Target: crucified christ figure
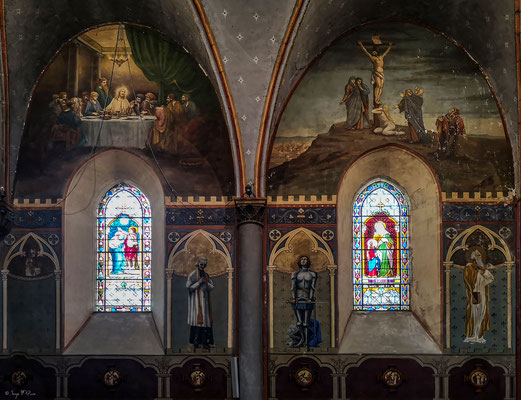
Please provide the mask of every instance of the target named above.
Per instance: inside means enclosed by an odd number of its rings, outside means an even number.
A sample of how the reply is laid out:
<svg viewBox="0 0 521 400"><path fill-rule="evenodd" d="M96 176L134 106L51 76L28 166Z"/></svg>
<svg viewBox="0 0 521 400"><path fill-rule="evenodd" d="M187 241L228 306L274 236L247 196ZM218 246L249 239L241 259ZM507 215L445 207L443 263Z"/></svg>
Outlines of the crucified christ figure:
<svg viewBox="0 0 521 400"><path fill-rule="evenodd" d="M384 81L384 58L389 52L392 46L392 42L390 42L388 47L385 52L381 55L375 50L370 53L365 47L361 41L358 41L358 43L364 52L370 59L373 65L372 81L374 85L374 101L375 105L381 105L380 97L383 91Z"/></svg>

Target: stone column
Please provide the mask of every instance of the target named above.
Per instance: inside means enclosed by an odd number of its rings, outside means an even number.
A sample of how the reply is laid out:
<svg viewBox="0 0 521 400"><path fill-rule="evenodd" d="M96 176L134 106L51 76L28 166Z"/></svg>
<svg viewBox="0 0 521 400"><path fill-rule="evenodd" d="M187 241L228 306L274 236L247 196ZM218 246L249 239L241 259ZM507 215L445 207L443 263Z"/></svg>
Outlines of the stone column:
<svg viewBox="0 0 521 400"><path fill-rule="evenodd" d="M336 347L336 329L335 325L336 317L335 303L336 305L335 296L335 291L336 287L335 282L335 273L337 269L337 265L328 265L327 270L328 268L330 280L330 299L331 329L330 336L331 334L330 345L331 349Z"/></svg>
<svg viewBox="0 0 521 400"><path fill-rule="evenodd" d="M56 302L55 309L56 317L56 324L55 328L56 332L56 340L55 347L57 352L59 352L61 348L61 281L62 271L58 269L54 271L55 280Z"/></svg>
<svg viewBox="0 0 521 400"><path fill-rule="evenodd" d="M56 395L55 400L68 400L68 378L69 374L66 372L60 372L56 374L57 381L56 382Z"/></svg>
<svg viewBox="0 0 521 400"><path fill-rule="evenodd" d="M235 199L237 213L239 266L236 274L237 278L239 295L238 300L239 341L240 398L251 400L264 400L264 380L263 333L264 299L263 276L263 216L266 204L266 199L248 198Z"/></svg>
<svg viewBox="0 0 521 400"><path fill-rule="evenodd" d="M6 269L1 269L2 279L2 291L3 295L2 318L3 324L2 322L3 327L2 336L2 351L7 351L7 345L8 347L7 340L7 280L9 271Z"/></svg>
<svg viewBox="0 0 521 400"><path fill-rule="evenodd" d="M172 269L165 269L167 285L166 291L167 291L166 317L166 341L167 353L171 348L172 312L171 307L172 309L172 278L174 270Z"/></svg>

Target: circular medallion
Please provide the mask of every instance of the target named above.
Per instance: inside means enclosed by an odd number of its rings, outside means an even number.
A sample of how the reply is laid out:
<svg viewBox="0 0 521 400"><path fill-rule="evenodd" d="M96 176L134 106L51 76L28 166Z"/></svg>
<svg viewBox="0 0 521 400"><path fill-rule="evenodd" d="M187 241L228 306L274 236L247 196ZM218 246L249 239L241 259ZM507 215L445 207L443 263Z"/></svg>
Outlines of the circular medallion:
<svg viewBox="0 0 521 400"><path fill-rule="evenodd" d="M232 237L231 233L227 231L226 231L219 233L219 238L224 242L226 243L230 241Z"/></svg>
<svg viewBox="0 0 521 400"><path fill-rule="evenodd" d="M121 381L121 377L120 372L114 369L111 369L105 373L103 379L105 386L112 388L118 385Z"/></svg>
<svg viewBox="0 0 521 400"><path fill-rule="evenodd" d="M196 369L190 374L189 379L190 384L195 388L201 388L206 382L206 376L203 371L199 370L201 369Z"/></svg>
<svg viewBox="0 0 521 400"><path fill-rule="evenodd" d="M473 386L475 387L478 392L488 384L488 377L487 373L478 366L477 368L472 371L469 375L468 379Z"/></svg>
<svg viewBox="0 0 521 400"><path fill-rule="evenodd" d="M506 227L501 227L499 230L499 235L504 239L506 239L511 236L511 232L510 228Z"/></svg>
<svg viewBox="0 0 521 400"><path fill-rule="evenodd" d="M179 241L180 237L179 233L177 232L170 232L168 235L168 239L171 243L175 243L175 242Z"/></svg>
<svg viewBox="0 0 521 400"><path fill-rule="evenodd" d="M457 230L455 228L451 227L450 227L445 230L445 236L450 239L452 240L453 239L457 236Z"/></svg>
<svg viewBox="0 0 521 400"><path fill-rule="evenodd" d="M51 244L53 246L57 245L59 243L59 239L58 235L54 234L50 234L47 239L50 245Z"/></svg>
<svg viewBox="0 0 521 400"><path fill-rule="evenodd" d="M281 238L281 234L279 230L274 229L269 232L269 236L270 240L275 241L276 241Z"/></svg>
<svg viewBox="0 0 521 400"><path fill-rule="evenodd" d="M309 368L305 367L304 367L302 368L301 368L295 372L295 381L299 386L303 387L307 387L311 386L314 381L314 377L313 373Z"/></svg>
<svg viewBox="0 0 521 400"><path fill-rule="evenodd" d="M333 231L328 229L329 230L324 230L321 235L324 240L327 241L331 241L335 236L334 232Z"/></svg>
<svg viewBox="0 0 521 400"><path fill-rule="evenodd" d="M4 243L9 246L13 245L15 241L15 239L14 235L10 234L7 234L4 239Z"/></svg>
<svg viewBox="0 0 521 400"><path fill-rule="evenodd" d="M384 371L382 375L382 379L385 385L389 388L395 388L399 386L402 382L403 379L400 371L394 368L388 368L388 369Z"/></svg>
<svg viewBox="0 0 521 400"><path fill-rule="evenodd" d="M21 370L15 370L10 376L10 381L12 385L18 388L22 387L26 384L28 380L28 376L27 373Z"/></svg>

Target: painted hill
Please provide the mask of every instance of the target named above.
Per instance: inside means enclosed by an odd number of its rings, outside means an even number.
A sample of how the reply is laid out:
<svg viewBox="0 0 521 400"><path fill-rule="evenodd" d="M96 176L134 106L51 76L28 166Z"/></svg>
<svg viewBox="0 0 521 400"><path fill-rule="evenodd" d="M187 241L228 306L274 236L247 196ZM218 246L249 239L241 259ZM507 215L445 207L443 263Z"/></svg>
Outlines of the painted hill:
<svg viewBox="0 0 521 400"><path fill-rule="evenodd" d="M471 137L467 140L460 139L457 155L446 159L438 159L434 145L418 144L410 143L409 127L397 126L397 129L406 131L406 136L385 136L373 133L371 128L356 130L347 130L342 122L331 126L329 132L318 135L307 150L296 158L269 169L267 191L270 196L282 195L323 194L337 194L339 182L346 168L361 155L371 149L390 144L400 144L419 154L431 165L438 175L443 192L507 191L513 187L514 178L510 148L506 140L501 138Z"/></svg>

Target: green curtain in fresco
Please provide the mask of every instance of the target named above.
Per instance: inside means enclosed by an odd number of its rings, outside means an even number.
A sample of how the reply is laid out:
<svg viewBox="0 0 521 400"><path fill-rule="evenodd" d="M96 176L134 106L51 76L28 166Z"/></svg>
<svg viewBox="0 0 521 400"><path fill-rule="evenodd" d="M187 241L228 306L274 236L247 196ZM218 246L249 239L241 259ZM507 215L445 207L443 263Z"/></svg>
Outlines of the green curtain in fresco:
<svg viewBox="0 0 521 400"><path fill-rule="evenodd" d="M151 30L127 25L125 29L134 62L140 68L147 79L159 85L158 101L161 105L165 103L166 96L169 92L173 92L179 96L183 93L189 93L193 101L199 106L205 108L213 108L216 99L209 81L191 55L185 52L182 47L168 42L159 34Z"/></svg>

